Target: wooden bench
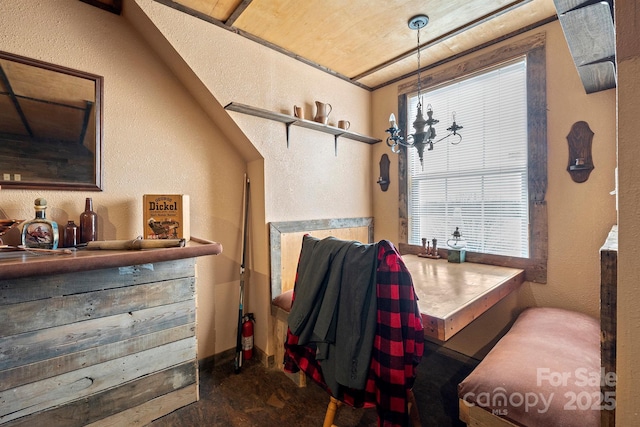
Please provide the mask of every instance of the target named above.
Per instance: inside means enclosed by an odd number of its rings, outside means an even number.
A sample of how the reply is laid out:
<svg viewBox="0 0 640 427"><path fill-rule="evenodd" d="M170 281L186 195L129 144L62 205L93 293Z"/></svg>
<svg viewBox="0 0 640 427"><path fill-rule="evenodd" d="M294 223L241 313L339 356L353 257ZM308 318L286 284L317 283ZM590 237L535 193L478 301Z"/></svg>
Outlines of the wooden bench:
<svg viewBox="0 0 640 427"><path fill-rule="evenodd" d="M616 310L617 226L613 226L601 251L601 279L600 320L573 311L556 308L530 308L521 313L509 332L503 337L469 376L460 383L458 388L460 419L471 426L484 426L503 427L520 425L529 426L561 425L567 427L613 427L615 423L615 386Z"/></svg>
<svg viewBox="0 0 640 427"><path fill-rule="evenodd" d="M292 296L293 290L289 290L273 298L271 305L271 314L273 318L273 335L275 343L275 362L277 369L283 372L300 387L306 387L306 375L302 370L294 374L284 371L283 366L283 360L285 351L284 346L286 338L288 324L287 322L292 302Z"/></svg>
<svg viewBox="0 0 640 427"><path fill-rule="evenodd" d="M364 242L372 242L373 236L373 218L345 218L314 220L278 222L270 223L271 277L271 293L272 339L275 345L274 359L276 368L283 371L284 343L286 339L287 326L287 320L291 305L292 291L294 287L297 267L302 244L302 237L308 233L315 237L322 238L331 236L346 240L354 240ZM300 387L306 387L306 377L304 373L291 374L284 372Z"/></svg>
<svg viewBox="0 0 640 427"><path fill-rule="evenodd" d="M585 314L563 309L538 307L526 309L518 318L510 330L496 345L470 375L459 384L458 393L460 400L460 418L469 425L507 426L512 425L537 426L561 425L567 427L600 427L600 411L595 409L608 403L600 399L600 321ZM491 422L483 424L473 424L472 420L483 417L487 420L493 418Z"/></svg>

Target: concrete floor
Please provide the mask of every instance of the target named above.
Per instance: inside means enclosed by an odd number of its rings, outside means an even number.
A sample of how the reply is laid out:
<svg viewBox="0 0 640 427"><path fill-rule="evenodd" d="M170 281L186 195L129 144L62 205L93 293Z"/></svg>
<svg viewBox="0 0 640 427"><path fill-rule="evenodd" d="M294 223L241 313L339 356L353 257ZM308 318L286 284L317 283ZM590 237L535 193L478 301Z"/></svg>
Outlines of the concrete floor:
<svg viewBox="0 0 640 427"><path fill-rule="evenodd" d="M321 426L329 399L329 395L311 380L306 388L299 388L281 372L264 368L261 364L254 361L246 361L241 372L235 375L233 371L233 361L219 363L215 368L200 371L200 400L151 423L149 427L184 427L201 426L258 427ZM465 426L458 419L457 385L476 365L478 361L460 356L452 357L436 345L428 344L419 369L414 389L422 424L426 427L454 427ZM341 427L373 427L377 425L376 409L356 409L344 406L339 409L335 423Z"/></svg>

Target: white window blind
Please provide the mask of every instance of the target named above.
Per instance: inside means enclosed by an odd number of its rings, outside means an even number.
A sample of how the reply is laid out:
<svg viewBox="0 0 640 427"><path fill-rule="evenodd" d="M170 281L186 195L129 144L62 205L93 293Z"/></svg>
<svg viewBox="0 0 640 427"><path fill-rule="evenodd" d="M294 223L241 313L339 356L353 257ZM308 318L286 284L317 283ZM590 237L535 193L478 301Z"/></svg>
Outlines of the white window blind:
<svg viewBox="0 0 640 427"><path fill-rule="evenodd" d="M527 118L526 62L524 58L517 61L423 93L424 111L429 103L434 111L434 117L441 121L435 128L439 133L435 140L445 135L455 109L457 123L465 127L461 132L463 139L459 145L452 145L458 138L453 136L436 144L433 150L424 152L424 172L421 167L416 150L412 148L407 149L408 171L409 244L422 245L421 238L438 239L438 247L445 247L455 228L459 227L469 251L527 258L529 254L529 240ZM412 133L418 99L416 95L408 97L408 132Z"/></svg>

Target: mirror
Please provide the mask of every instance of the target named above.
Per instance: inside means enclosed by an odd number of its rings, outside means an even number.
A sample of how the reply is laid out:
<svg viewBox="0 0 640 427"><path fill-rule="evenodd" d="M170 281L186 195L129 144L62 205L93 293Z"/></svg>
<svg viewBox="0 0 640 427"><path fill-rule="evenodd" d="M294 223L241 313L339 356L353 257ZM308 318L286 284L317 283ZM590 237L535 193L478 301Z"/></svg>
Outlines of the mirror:
<svg viewBox="0 0 640 427"><path fill-rule="evenodd" d="M0 51L0 184L1 188L79 190L102 191L102 105L103 77L7 53Z"/></svg>

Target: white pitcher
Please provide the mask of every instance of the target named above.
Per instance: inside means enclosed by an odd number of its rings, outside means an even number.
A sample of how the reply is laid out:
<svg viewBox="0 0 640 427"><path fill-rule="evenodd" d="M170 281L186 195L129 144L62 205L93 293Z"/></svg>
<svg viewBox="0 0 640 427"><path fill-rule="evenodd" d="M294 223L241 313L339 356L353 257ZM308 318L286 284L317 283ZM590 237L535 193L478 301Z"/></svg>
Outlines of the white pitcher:
<svg viewBox="0 0 640 427"><path fill-rule="evenodd" d="M328 117L332 110L331 104L319 102L320 101L315 101L316 105L316 114L314 118L314 121L325 124L327 125Z"/></svg>

